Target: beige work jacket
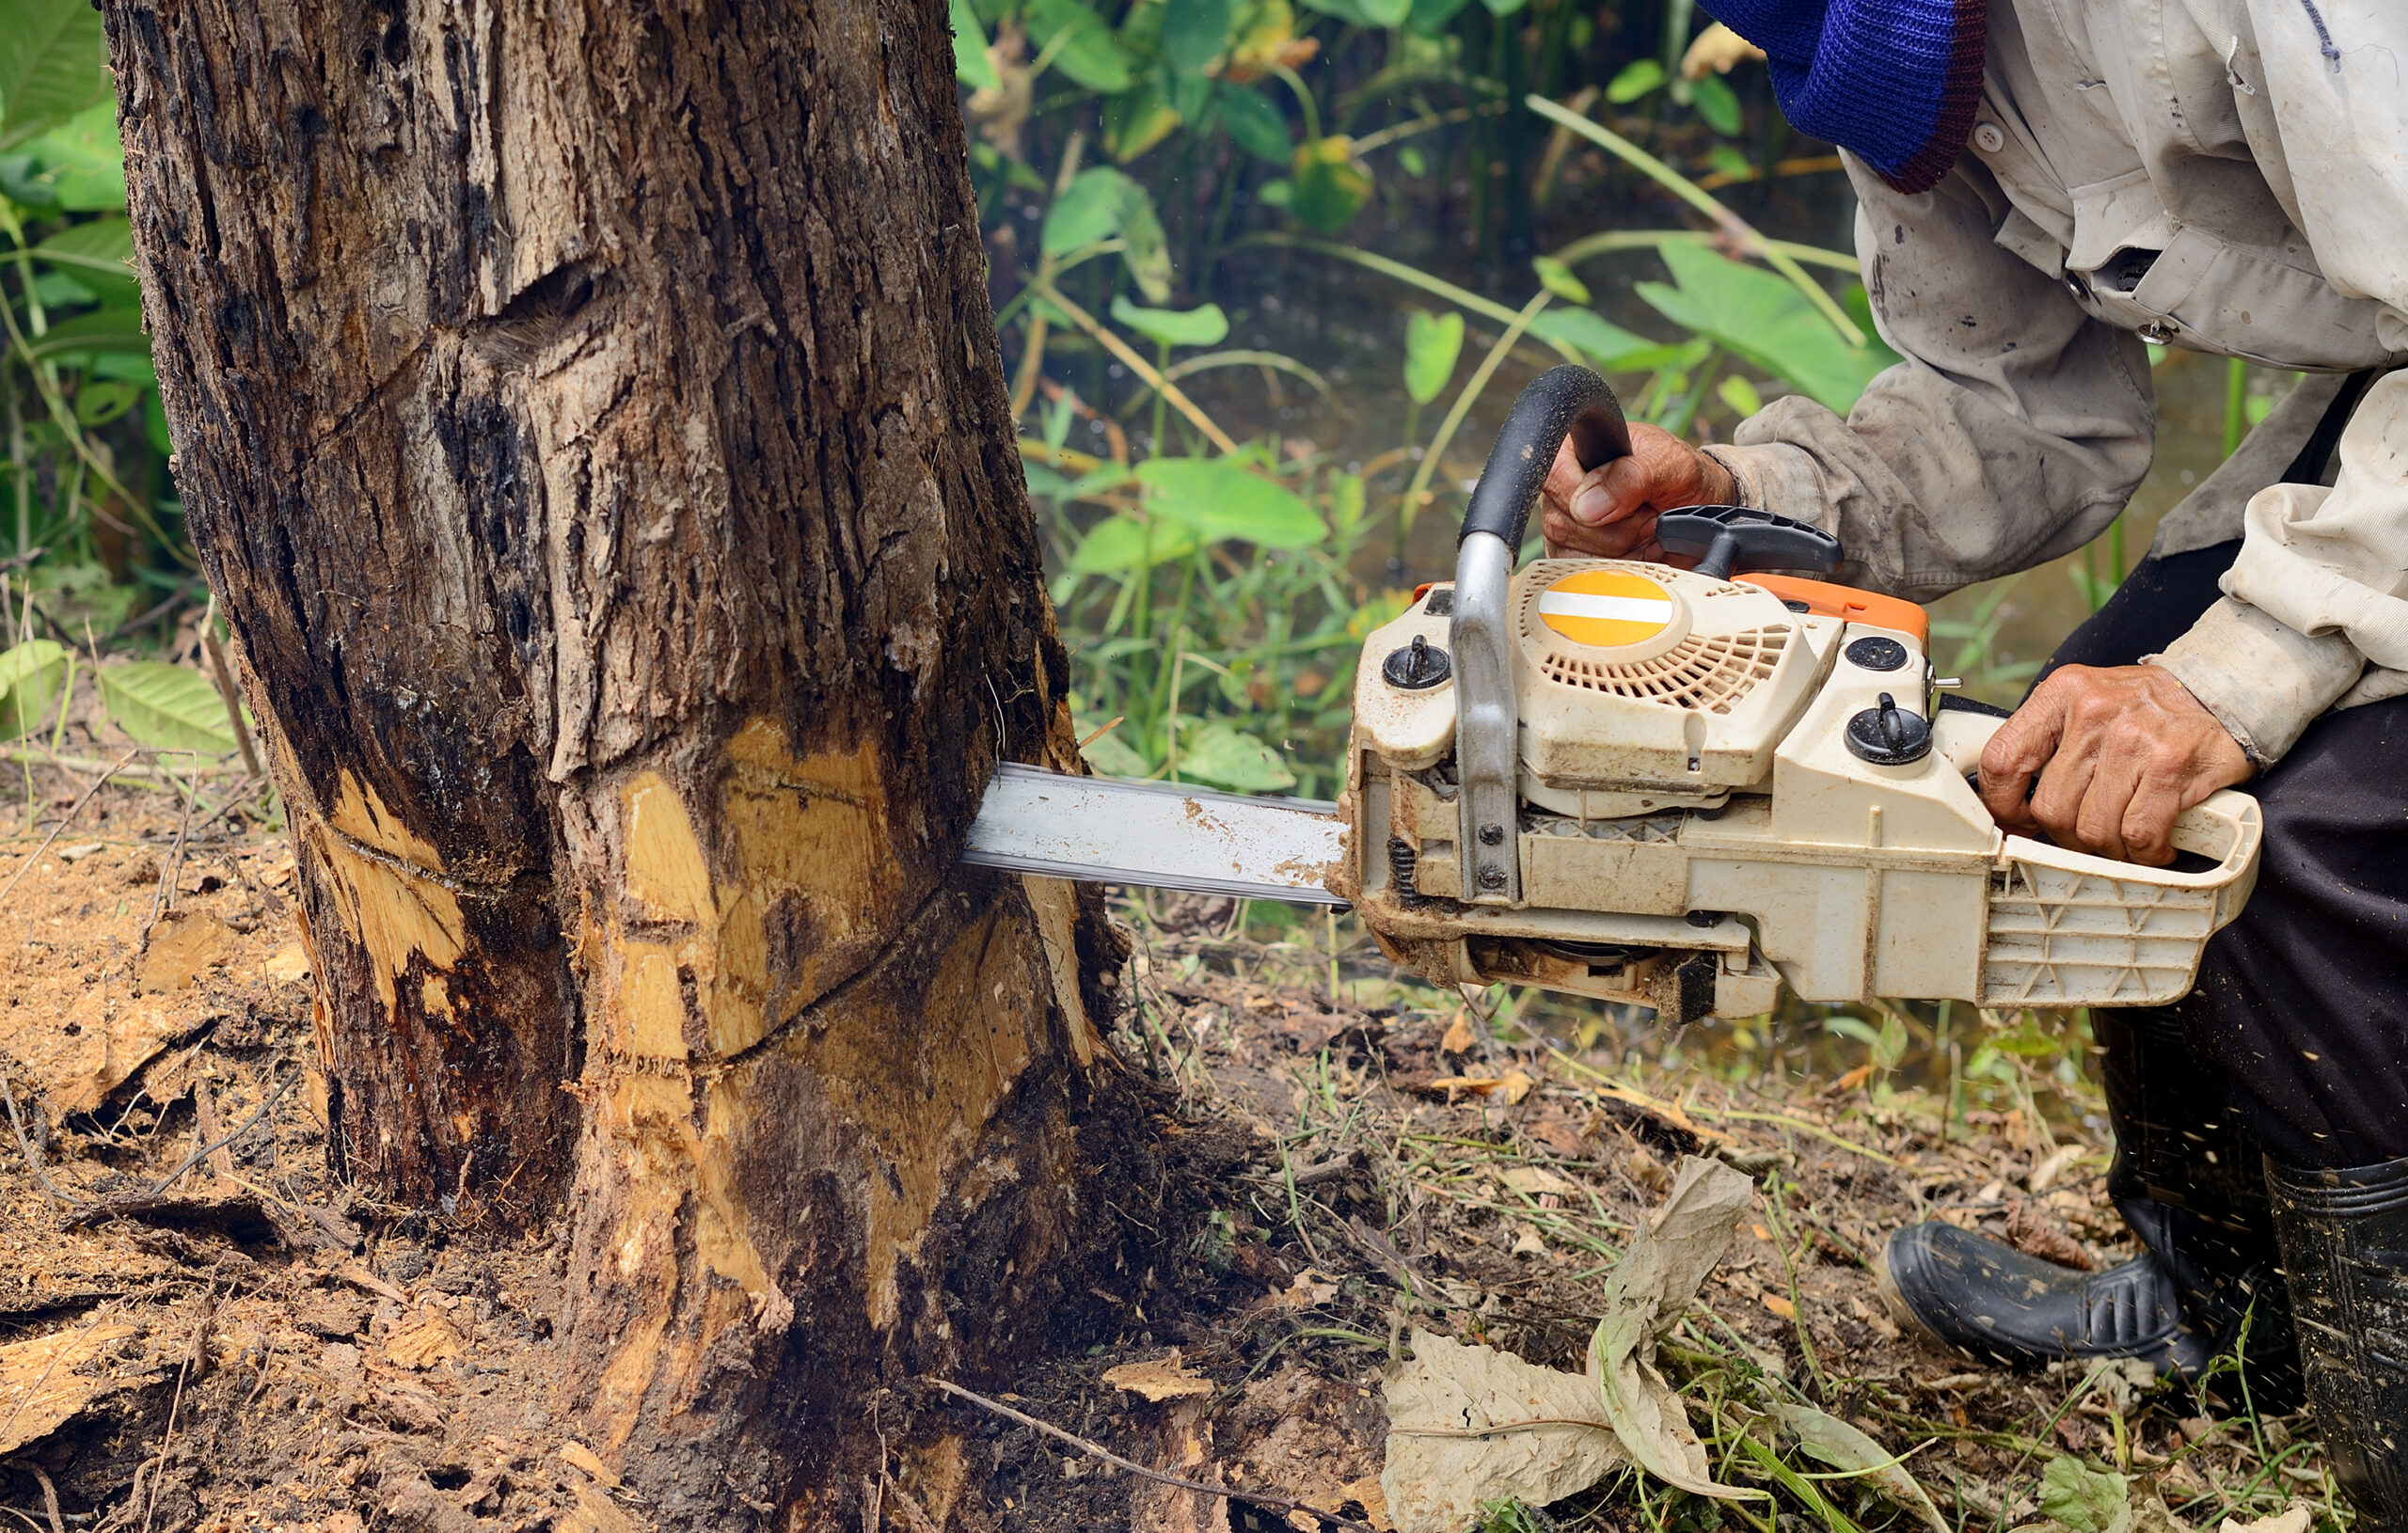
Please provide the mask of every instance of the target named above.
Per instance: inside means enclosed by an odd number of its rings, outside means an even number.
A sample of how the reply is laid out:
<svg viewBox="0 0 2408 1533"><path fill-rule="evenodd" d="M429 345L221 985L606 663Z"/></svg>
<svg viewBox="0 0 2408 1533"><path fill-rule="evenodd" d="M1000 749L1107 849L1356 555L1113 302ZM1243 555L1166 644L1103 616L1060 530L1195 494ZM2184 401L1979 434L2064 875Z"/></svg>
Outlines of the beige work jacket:
<svg viewBox="0 0 2408 1533"><path fill-rule="evenodd" d="M2155 412L2143 339L2310 373L2229 459L2164 519L2154 548L2169 554L2242 537L2222 600L2161 658L2261 764L2279 758L2324 710L2408 691L2408 371L2379 378L2351 415L2331 484L2275 483L2351 371L2408 365L2408 0L1992 0L1985 100L1971 145L1948 178L1927 195L1902 197L1853 160L1859 256L1879 331L1907 360L1878 377L1846 419L1802 396L1778 400L1711 452L1733 470L1751 504L1819 519L1847 544L1859 581L1920 600L2080 548L2118 514L2151 461Z"/></svg>

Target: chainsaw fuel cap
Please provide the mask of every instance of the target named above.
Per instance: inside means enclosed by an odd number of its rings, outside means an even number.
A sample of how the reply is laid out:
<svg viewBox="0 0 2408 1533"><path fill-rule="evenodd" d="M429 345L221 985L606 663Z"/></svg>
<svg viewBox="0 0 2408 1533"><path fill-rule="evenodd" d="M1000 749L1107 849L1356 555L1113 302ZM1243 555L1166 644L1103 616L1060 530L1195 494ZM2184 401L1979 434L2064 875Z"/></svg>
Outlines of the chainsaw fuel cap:
<svg viewBox="0 0 2408 1533"><path fill-rule="evenodd" d="M1923 759L1931 751L1932 732L1927 719L1899 708L1892 693L1882 692L1877 707L1861 710L1850 718L1845 734L1849 751L1860 758L1877 766L1907 766Z"/></svg>

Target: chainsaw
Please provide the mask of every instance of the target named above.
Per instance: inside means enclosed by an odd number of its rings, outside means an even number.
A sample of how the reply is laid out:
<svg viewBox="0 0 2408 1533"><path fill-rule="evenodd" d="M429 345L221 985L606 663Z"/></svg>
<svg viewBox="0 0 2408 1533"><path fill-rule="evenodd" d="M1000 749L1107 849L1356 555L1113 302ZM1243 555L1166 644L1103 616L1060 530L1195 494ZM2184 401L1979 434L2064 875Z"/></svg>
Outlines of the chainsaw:
<svg viewBox="0 0 2408 1533"><path fill-rule="evenodd" d="M1509 983L1649 1006L1677 1021L1764 1014L1785 981L1801 1000L1953 999L1992 1007L2162 1004L2188 992L2206 940L2237 914L2254 881L2262 827L2254 798L2220 790L2175 821L2172 867L2125 863L2001 831L1972 786L1981 750L2006 714L1938 691L1928 656L1929 618L1919 605L1830 582L1845 550L1821 529L1753 508L1701 505L1659 515L1656 541L1692 567L1624 560L1541 558L1516 569L1529 514L1564 441L1586 469L1630 452L1622 410L1600 376L1567 365L1532 383L1503 424L1465 513L1454 581L1422 587L1406 612L1368 636L1356 672L1344 794L1335 805L1003 766L970 831L965 861L1077 880L1353 907L1388 958L1445 987Z"/></svg>

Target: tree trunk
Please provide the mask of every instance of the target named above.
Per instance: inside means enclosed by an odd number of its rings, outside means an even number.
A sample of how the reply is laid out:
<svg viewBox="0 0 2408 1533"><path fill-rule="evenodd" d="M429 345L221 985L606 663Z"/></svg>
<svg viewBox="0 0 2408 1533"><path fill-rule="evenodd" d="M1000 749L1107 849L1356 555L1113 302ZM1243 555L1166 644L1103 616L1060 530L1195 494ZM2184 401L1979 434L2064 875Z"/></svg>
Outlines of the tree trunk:
<svg viewBox="0 0 2408 1533"><path fill-rule="evenodd" d="M187 521L235 636L302 858L333 1112L351 1173L390 1196L531 1222L574 1193L567 1407L674 1525L749 1525L737 1501L779 1504L791 1526L850 1525L889 1468L868 1402L909 1374L987 1369L1035 1342L1079 1232L1069 1114L1094 1082L1114 940L1091 897L955 867L960 837L997 759L1074 763L1063 679L993 335L943 0L555 5L497 0L107 0L136 241ZM911 1459L940 1523L961 1467L939 1441Z"/></svg>

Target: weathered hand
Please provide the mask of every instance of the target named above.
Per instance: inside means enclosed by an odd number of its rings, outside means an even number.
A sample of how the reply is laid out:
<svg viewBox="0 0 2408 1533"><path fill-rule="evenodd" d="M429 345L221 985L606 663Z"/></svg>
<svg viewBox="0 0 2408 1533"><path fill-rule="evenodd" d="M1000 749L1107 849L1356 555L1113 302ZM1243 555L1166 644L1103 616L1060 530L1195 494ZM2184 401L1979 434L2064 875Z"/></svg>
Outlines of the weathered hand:
<svg viewBox="0 0 2408 1533"><path fill-rule="evenodd" d="M2169 830L2176 816L2218 789L2246 781L2255 769L2232 735L2168 671L2147 665L2101 669L2067 665L2051 675L1988 741L1980 759L1980 796L2001 827L2022 834L2044 829L2057 843L2104 856L2157 866L2172 861Z"/></svg>
<svg viewBox="0 0 2408 1533"><path fill-rule="evenodd" d="M1543 497L1542 530L1550 555L1664 560L1653 532L1657 514L1691 505L1728 503L1736 498L1736 485L1728 470L1699 450L1661 428L1640 424L1631 427L1632 453L1584 474L1566 442L1551 469Z"/></svg>

